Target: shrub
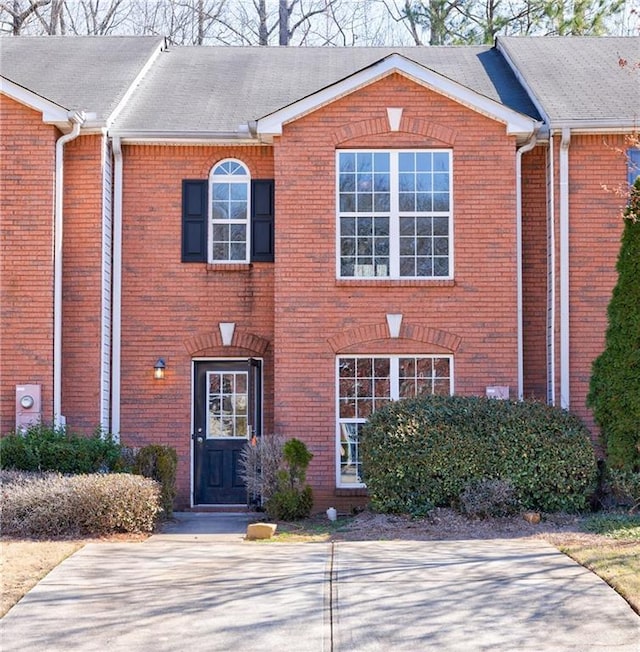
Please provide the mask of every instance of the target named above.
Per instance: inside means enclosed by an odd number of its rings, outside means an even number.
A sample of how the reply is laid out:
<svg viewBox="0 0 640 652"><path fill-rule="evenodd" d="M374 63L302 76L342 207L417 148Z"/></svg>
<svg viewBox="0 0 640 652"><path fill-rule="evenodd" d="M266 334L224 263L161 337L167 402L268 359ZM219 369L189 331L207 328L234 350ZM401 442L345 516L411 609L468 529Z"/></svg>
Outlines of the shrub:
<svg viewBox="0 0 640 652"><path fill-rule="evenodd" d="M153 530L160 508L160 487L154 480L128 474L100 474L65 476L56 473L34 474L19 474L3 471L1 475L2 483L0 487L3 507L0 518L3 534L18 536L49 537L80 535L102 535L120 532L149 532Z"/></svg>
<svg viewBox="0 0 640 652"><path fill-rule="evenodd" d="M466 485L460 495L460 504L462 512L470 516L482 518L506 516L516 513L519 509L519 505L515 495L515 489L510 481L498 479L481 479L472 481Z"/></svg>
<svg viewBox="0 0 640 652"><path fill-rule="evenodd" d="M310 516L313 505L313 498L311 486L305 485L307 468L313 456L304 443L295 437L286 441L282 448L282 461L281 466L276 473L276 482L274 491L266 501L265 508L270 517L276 520L296 520Z"/></svg>
<svg viewBox="0 0 640 652"><path fill-rule="evenodd" d="M273 494L277 488L277 474L283 462L283 449L286 439L280 435L267 435L248 442L242 450L240 458L240 476L246 487L251 503L262 506Z"/></svg>
<svg viewBox="0 0 640 652"><path fill-rule="evenodd" d="M157 481L161 487L161 502L164 518L170 518L173 513L173 504L176 494L177 453L172 447L158 445L150 445L140 449L135 456L133 472Z"/></svg>
<svg viewBox="0 0 640 652"><path fill-rule="evenodd" d="M523 508L544 511L574 511L586 508L589 494L595 489L597 473L595 455L588 430L578 419L559 409L534 402L514 402L483 398L428 396L391 403L374 413L363 429L361 448L364 475L373 508L385 512L414 512L417 506L447 506L455 504L467 484L473 481L501 479L512 483L517 500Z"/></svg>
<svg viewBox="0 0 640 652"><path fill-rule="evenodd" d="M618 504L629 506L631 513L640 508L640 472L623 471L614 469L610 471L610 477L609 481L612 492Z"/></svg>
<svg viewBox="0 0 640 652"><path fill-rule="evenodd" d="M78 473L92 473L103 470L113 470L119 467L120 453L120 446L112 439L111 435L96 431L91 437L78 434L66 428L41 423L29 426L24 433L13 432L0 439L0 468L30 471L54 471L67 474Z"/></svg>
<svg viewBox="0 0 640 652"><path fill-rule="evenodd" d="M270 517L276 520L289 521L293 521L306 518L310 515L313 505L313 496L311 487L307 485L302 489L283 488L275 492L266 504L266 508Z"/></svg>
<svg viewBox="0 0 640 652"><path fill-rule="evenodd" d="M618 279L608 306L608 322L604 351L593 363L587 404L593 409L594 417L600 427L609 467L623 470L640 472L640 286L638 280L640 276L640 176L632 186L629 202L624 213L624 228L617 263Z"/></svg>

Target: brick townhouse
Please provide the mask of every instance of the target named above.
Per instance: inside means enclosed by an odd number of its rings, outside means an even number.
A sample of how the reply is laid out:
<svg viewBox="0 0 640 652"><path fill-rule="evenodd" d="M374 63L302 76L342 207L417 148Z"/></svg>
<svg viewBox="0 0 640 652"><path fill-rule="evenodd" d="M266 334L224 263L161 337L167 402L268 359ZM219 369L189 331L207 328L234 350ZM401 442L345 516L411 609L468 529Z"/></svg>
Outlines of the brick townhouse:
<svg viewBox="0 0 640 652"><path fill-rule="evenodd" d="M91 433L98 425L132 447L158 442L178 450L178 507L245 504L246 494L237 474L238 454L249 438L276 433L305 440L314 455L309 474L318 510L331 505L345 510L367 499L360 477L358 432L371 412L389 400L429 393L540 399L572 410L594 426L585 402L592 361L603 348L607 305L614 282L624 199L608 189L623 188L634 174L629 138L638 127L640 38L499 38L494 46L383 48L173 47L156 37L10 37L0 39L1 433L39 418Z"/></svg>

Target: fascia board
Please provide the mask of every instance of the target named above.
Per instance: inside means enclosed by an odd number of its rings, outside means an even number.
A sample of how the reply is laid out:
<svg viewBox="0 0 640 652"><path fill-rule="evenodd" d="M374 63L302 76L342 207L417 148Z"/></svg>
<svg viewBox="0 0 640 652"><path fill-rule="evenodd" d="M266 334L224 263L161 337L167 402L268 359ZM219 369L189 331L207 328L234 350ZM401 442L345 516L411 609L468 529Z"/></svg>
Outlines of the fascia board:
<svg viewBox="0 0 640 652"><path fill-rule="evenodd" d="M537 123L533 118L517 112L450 79L398 54L393 54L362 70L338 82L257 120L257 132L259 136L281 136L283 125L302 116L395 72L400 73L418 83L429 88L489 117L505 123L508 134L531 134Z"/></svg>
<svg viewBox="0 0 640 652"><path fill-rule="evenodd" d="M44 122L48 124L53 124L57 126L70 126L69 109L61 106L47 99L4 77L0 76L0 91L12 99L41 113Z"/></svg>

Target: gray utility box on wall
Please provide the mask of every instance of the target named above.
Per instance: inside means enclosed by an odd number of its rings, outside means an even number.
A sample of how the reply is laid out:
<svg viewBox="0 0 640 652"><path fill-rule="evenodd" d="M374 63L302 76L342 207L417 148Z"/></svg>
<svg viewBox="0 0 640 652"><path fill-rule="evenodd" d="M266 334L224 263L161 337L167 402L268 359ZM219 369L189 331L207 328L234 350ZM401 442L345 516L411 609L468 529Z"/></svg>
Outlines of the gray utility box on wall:
<svg viewBox="0 0 640 652"><path fill-rule="evenodd" d="M37 384L16 385L16 431L20 431L25 429L30 425L40 422L42 417L41 404L41 386Z"/></svg>
<svg viewBox="0 0 640 652"><path fill-rule="evenodd" d="M510 390L509 386L486 386L486 396L489 398L493 398L505 400L509 400Z"/></svg>

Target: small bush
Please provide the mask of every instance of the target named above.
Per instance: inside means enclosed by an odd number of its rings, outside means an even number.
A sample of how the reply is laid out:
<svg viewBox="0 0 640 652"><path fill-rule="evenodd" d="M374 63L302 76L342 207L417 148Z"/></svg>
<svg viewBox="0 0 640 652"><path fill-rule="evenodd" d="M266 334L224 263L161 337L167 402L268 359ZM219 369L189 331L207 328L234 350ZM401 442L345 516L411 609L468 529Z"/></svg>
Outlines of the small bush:
<svg viewBox="0 0 640 652"><path fill-rule="evenodd" d="M589 432L579 420L566 412L540 403L501 401L483 398L426 396L391 403L374 413L364 427L360 447L363 463L363 474L374 509L384 512L410 513L420 506L448 506L455 504L467 484L473 481L499 479L511 482L517 499L522 508L548 512L581 510L588 506L588 500L596 485L597 473L596 459Z"/></svg>
<svg viewBox="0 0 640 652"><path fill-rule="evenodd" d="M286 488L275 492L266 504L266 508L270 517L276 520L287 521L293 521L306 518L310 515L313 505L313 497L311 487L307 485L303 490Z"/></svg>
<svg viewBox="0 0 640 652"><path fill-rule="evenodd" d="M3 470L0 478L2 482L0 489L3 507L0 518L3 533L11 536L50 537L81 535L102 535L121 532L135 533L152 531L160 510L160 487L154 480L128 474L100 474L65 476L53 473L39 474L14 474Z"/></svg>
<svg viewBox="0 0 640 652"><path fill-rule="evenodd" d="M251 503L262 506L273 494L277 488L277 474L283 462L283 449L286 439L280 435L265 435L247 443L241 452L240 461L240 476L245 485Z"/></svg>
<svg viewBox="0 0 640 652"><path fill-rule="evenodd" d="M275 489L264 505L270 517L276 520L298 520L309 516L313 506L313 498L311 486L305 485L307 468L313 456L304 443L295 437L286 441L282 448L282 462L281 467L276 473L276 484Z"/></svg>
<svg viewBox="0 0 640 652"><path fill-rule="evenodd" d="M29 426L24 433L13 432L0 439L0 468L30 471L53 471L66 474L82 474L114 470L119 467L121 450L119 445L109 435L97 430L91 437L75 433L68 429L40 423Z"/></svg>
<svg viewBox="0 0 640 652"><path fill-rule="evenodd" d="M519 507L514 488L510 481L497 479L482 479L472 481L467 484L460 495L460 506L462 512L473 517L482 518L508 516L517 512Z"/></svg>
<svg viewBox="0 0 640 652"><path fill-rule="evenodd" d="M157 445L150 445L140 449L136 455L133 470L136 473L157 481L161 487L161 504L165 518L170 518L173 513L173 504L176 494L177 453L172 447Z"/></svg>
<svg viewBox="0 0 640 652"><path fill-rule="evenodd" d="M640 508L640 472L623 471L615 469L610 470L610 477L609 481L612 492L618 504L629 507L632 513Z"/></svg>

